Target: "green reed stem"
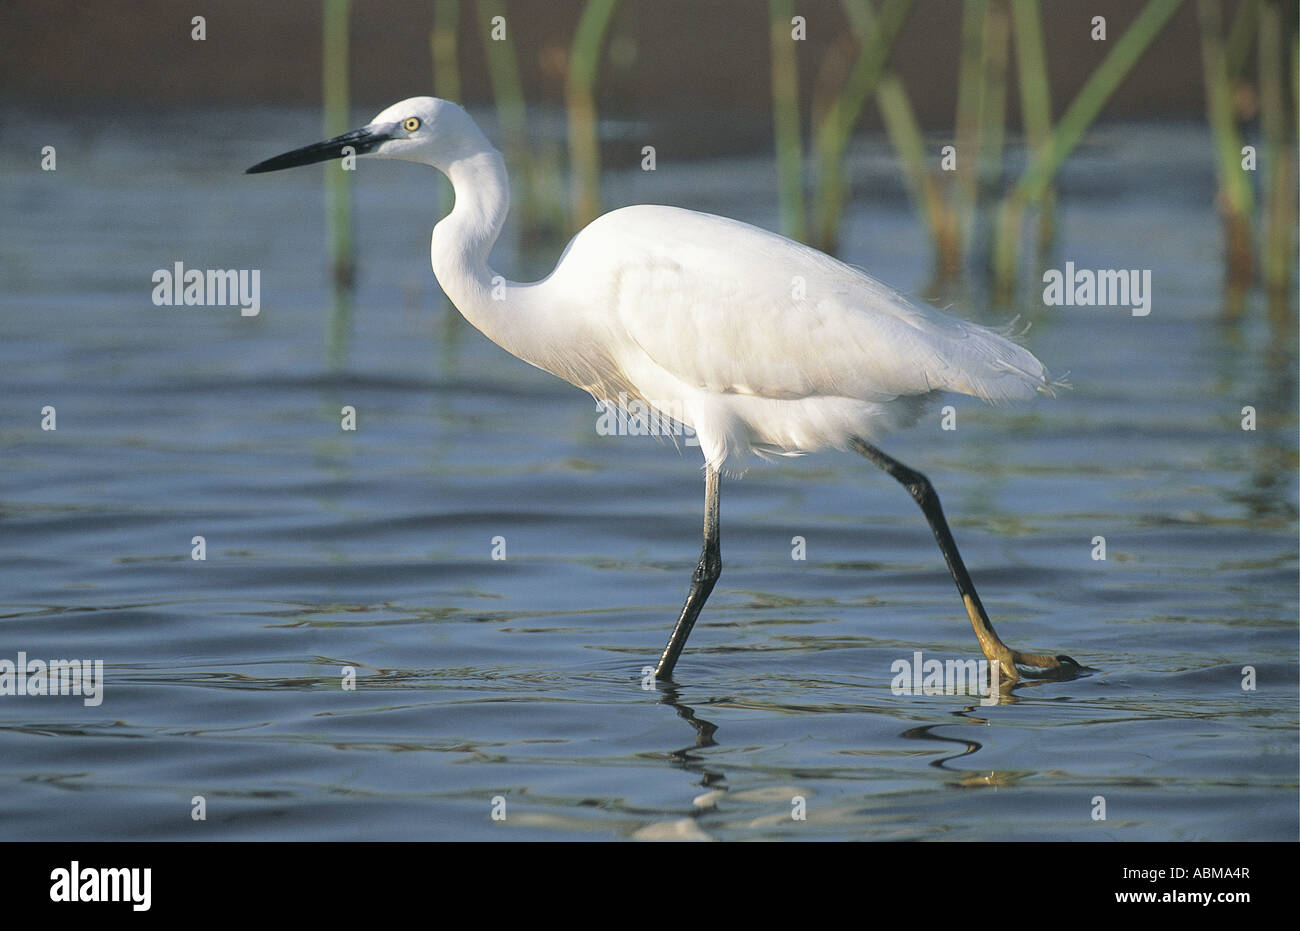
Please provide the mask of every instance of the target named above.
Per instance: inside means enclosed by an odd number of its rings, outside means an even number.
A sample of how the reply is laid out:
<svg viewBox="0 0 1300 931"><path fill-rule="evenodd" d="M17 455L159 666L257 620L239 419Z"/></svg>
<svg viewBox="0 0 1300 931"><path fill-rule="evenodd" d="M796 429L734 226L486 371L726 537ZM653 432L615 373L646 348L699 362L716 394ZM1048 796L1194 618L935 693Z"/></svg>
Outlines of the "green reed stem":
<svg viewBox="0 0 1300 931"><path fill-rule="evenodd" d="M1018 236L1025 208L1040 203L1057 172L1123 80L1180 5L1183 0L1148 0L1147 4L1089 77L1074 99L1040 151L1035 156L1005 201L999 218L994 266L999 292L1009 290L1015 267L1013 242Z"/></svg>
<svg viewBox="0 0 1300 931"><path fill-rule="evenodd" d="M349 18L350 0L325 0L323 11L322 93L324 114L323 129L326 138L341 134L350 128L349 97ZM332 163L325 170L327 235L330 247L332 276L336 286L347 289L352 286L354 275L351 206L351 174Z"/></svg>
<svg viewBox="0 0 1300 931"><path fill-rule="evenodd" d="M575 229L582 228L601 213L600 182L600 158L597 117L594 90L604 38L617 5L617 0L589 0L581 15L570 52L566 88L566 102L568 110L568 136L570 160L573 174L572 222Z"/></svg>
<svg viewBox="0 0 1300 931"><path fill-rule="evenodd" d="M1251 230L1251 216L1253 212L1253 192L1247 175L1241 168L1242 137L1237 125L1232 102L1232 92L1221 33L1222 12L1219 0L1198 0L1197 7L1200 33L1208 118L1213 134L1217 177L1219 184L1219 203L1224 225L1224 242L1227 282L1230 288L1241 288L1253 278L1253 248Z"/></svg>
<svg viewBox="0 0 1300 931"><path fill-rule="evenodd" d="M875 91L876 102L888 135L899 161L905 185L915 210L924 217L932 240L937 276L942 279L954 277L956 269L951 249L951 218L943 202L934 175L928 169L923 134L903 82L892 68L882 74ZM877 28L875 15L870 5L856 0L844 0L842 4L853 31L860 41L865 43Z"/></svg>
<svg viewBox="0 0 1300 931"><path fill-rule="evenodd" d="M433 0L433 26L430 33L430 49L434 95L457 103L461 103L458 45L458 34L460 15L460 0ZM449 180L439 172L439 201L443 212L448 211L454 199L453 191Z"/></svg>
<svg viewBox="0 0 1300 931"><path fill-rule="evenodd" d="M779 205L782 230L785 235L803 242L807 236L802 173L803 153L800 129L796 43L791 34L794 11L794 0L769 0L771 59L771 78Z"/></svg>
<svg viewBox="0 0 1300 931"><path fill-rule="evenodd" d="M954 183L950 189L950 205L956 221L958 253L963 256L969 244L975 216L979 181L979 153L981 145L981 123L984 112L985 80L987 0L968 0L963 4L958 72L959 83L954 138L956 153L956 169L954 173Z"/></svg>
<svg viewBox="0 0 1300 931"><path fill-rule="evenodd" d="M512 38L513 34L504 0L477 0L478 26L483 40L490 81L495 101L505 161L516 191L519 195L515 221L521 235L528 236L535 225L536 195L528 169L528 138L525 100ZM505 38L492 39L494 17L505 17Z"/></svg>
<svg viewBox="0 0 1300 931"><path fill-rule="evenodd" d="M324 167L327 235L332 293L326 344L327 361L331 368L340 368L346 359L352 316L351 294L355 281L355 263L352 230L352 175L335 162L330 162ZM344 133L350 128L349 83L349 24L350 0L323 0L322 61L323 135L328 138Z"/></svg>
<svg viewBox="0 0 1300 931"><path fill-rule="evenodd" d="M1014 30L1020 110L1030 159L1039 158L1052 130L1051 117L1050 80L1046 63L1045 42L1039 0L1011 0ZM1045 190L1039 208L1039 227L1038 248L1041 256L1048 249L1055 233L1055 187L1050 185Z"/></svg>
<svg viewBox="0 0 1300 931"><path fill-rule="evenodd" d="M1236 81L1243 76L1251 47L1259 27L1260 7L1260 0L1243 0L1237 7L1224 47L1225 67L1229 80Z"/></svg>
<svg viewBox="0 0 1300 931"><path fill-rule="evenodd" d="M884 0L877 21L879 27L864 46L854 64L844 87L832 102L814 137L817 166L815 213L812 232L816 246L834 252L843 206L848 190L844 168L844 157L853 128L887 65L890 51L912 7L913 0Z"/></svg>
<svg viewBox="0 0 1300 931"><path fill-rule="evenodd" d="M1261 133L1263 138L1262 166L1264 171L1264 253L1262 270L1265 284L1271 295L1283 295L1289 292L1296 251L1296 152L1287 142L1291 135L1289 127L1284 85L1287 28L1280 3L1264 3L1258 19L1260 104Z"/></svg>

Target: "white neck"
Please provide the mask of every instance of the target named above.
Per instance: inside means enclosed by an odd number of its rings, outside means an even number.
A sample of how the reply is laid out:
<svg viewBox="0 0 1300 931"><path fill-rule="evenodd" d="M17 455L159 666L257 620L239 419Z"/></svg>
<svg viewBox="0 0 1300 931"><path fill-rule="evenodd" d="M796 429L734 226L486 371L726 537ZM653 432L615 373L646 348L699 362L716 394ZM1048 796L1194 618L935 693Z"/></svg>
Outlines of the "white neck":
<svg viewBox="0 0 1300 931"><path fill-rule="evenodd" d="M551 280L522 284L498 278L487 259L504 223L509 208L509 189L504 159L485 140L469 154L455 158L448 166L436 165L452 180L455 202L452 212L434 227L431 244L431 262L440 286L462 315L488 338L513 355L601 398L615 398L618 390L635 391L612 377L619 369L600 349L598 343L584 337L573 300L561 300L547 288ZM555 336L563 331L571 345L586 347L582 353L556 353Z"/></svg>
<svg viewBox="0 0 1300 931"><path fill-rule="evenodd" d="M493 284L496 274L488 263L488 257L503 227L509 208L509 185L504 160L496 149L487 148L456 160L449 166L437 166L447 174L453 186L455 199L453 211L434 227L430 253L433 270L442 289L465 318L494 342L516 355L523 356L518 350L523 320L511 320L519 311L513 298L518 286L503 279Z"/></svg>

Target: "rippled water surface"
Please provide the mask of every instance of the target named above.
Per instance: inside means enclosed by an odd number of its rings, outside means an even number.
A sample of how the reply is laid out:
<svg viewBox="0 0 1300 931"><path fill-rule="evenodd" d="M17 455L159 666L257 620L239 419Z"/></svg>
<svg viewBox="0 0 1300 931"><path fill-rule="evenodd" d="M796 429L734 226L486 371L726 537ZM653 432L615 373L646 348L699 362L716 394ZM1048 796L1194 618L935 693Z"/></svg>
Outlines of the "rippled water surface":
<svg viewBox="0 0 1300 931"><path fill-rule="evenodd" d="M1033 325L1026 344L1074 387L1056 398L999 410L956 397L957 430L941 431L937 415L884 445L933 479L998 632L1018 648L1068 653L1098 670L1087 678L1022 686L1002 705L965 695L893 695L891 666L897 659L977 657L975 640L927 526L903 489L859 458L830 453L763 467L722 485L723 576L678 668L679 689L642 690L640 672L662 649L698 553L703 491L698 450L650 439L600 436L589 397L495 348L445 305L427 264L428 233L438 209L433 172L418 165L363 163L356 182L360 283L342 364L331 367L319 169L245 178L243 166L317 137L314 117L226 114L195 130L180 116L71 128L10 112L0 130L6 152L28 152L32 138L58 145L58 172L36 172L31 155L3 160L0 325L0 658L102 658L107 682L99 707L72 697L0 696L0 835L6 839L1295 839L1297 835L1297 486L1294 335L1272 331L1258 302L1236 323L1223 322L1209 139L1189 127L1102 129L1065 175L1057 265L1151 269L1155 289L1149 317L1095 307L1044 308L1034 285L1018 309ZM842 256L906 291L925 290L929 253L883 149L860 148ZM771 163L758 158L608 175L606 203L669 202L776 226ZM260 269L262 312L153 306L151 274L179 260L192 267ZM519 257L507 236L495 260L513 278L543 274L559 249ZM994 325L1011 317L975 293L953 297L955 312ZM358 430L339 430L343 405L357 408ZM57 409L57 431L39 429L44 405ZM1244 405L1257 409L1258 430L1240 429ZM206 561L190 559L194 536L206 538ZM193 797L206 799L207 821L191 819ZM805 538L807 560L791 559L793 537ZM357 670L355 691L339 687L346 666ZM806 821L791 818L794 797L806 799Z"/></svg>

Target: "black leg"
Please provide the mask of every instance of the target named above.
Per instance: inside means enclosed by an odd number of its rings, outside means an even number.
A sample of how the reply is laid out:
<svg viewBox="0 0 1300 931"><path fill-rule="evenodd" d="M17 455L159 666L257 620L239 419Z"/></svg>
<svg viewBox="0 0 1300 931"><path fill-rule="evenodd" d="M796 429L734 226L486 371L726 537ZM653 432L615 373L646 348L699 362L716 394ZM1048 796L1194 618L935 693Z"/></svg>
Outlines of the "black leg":
<svg viewBox="0 0 1300 931"><path fill-rule="evenodd" d="M1070 674L1083 668L1070 657L1020 653L1009 648L1000 640L988 618L960 555L942 511L937 493L924 475L902 464L866 441L855 437L850 440L851 448L869 460L903 485L921 508L936 538L966 609L983 653L989 661L998 663L1004 676L1013 681L1018 678L1017 663L1031 667L1055 670L1057 675Z"/></svg>
<svg viewBox="0 0 1300 931"><path fill-rule="evenodd" d="M700 612L721 573L719 517L720 478L716 469L706 464L706 493L702 551L699 562L692 576L690 588L680 616L659 661L655 674L656 679L671 681L672 672Z"/></svg>

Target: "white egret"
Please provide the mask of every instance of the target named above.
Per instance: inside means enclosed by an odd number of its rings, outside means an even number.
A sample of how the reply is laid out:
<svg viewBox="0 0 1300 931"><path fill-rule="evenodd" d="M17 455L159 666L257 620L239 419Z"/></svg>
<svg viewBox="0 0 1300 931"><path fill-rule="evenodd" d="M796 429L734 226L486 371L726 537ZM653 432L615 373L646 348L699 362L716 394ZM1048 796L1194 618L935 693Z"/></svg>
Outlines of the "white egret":
<svg viewBox="0 0 1300 931"><path fill-rule="evenodd" d="M932 528L986 658L1014 681L1018 664L1061 677L1083 668L1069 657L1018 653L999 640L975 591L929 480L872 445L887 430L912 424L941 392L955 392L997 402L1031 397L1052 387L1043 366L1030 352L997 333L913 302L868 275L809 247L739 221L673 207L644 205L621 208L596 219L572 239L551 275L534 283L499 282L487 261L509 210L509 187L504 161L464 110L445 100L417 96L386 108L367 127L260 162L246 171L265 172L352 155L416 161L440 169L454 185L455 207L433 229L430 260L439 285L467 320L506 351L583 389L605 404L634 398L694 429L705 459L705 514L702 552L687 598L656 669L657 678L669 681L684 644L720 573L719 474L742 472L756 456L795 455L828 447L856 451L908 488Z"/></svg>

